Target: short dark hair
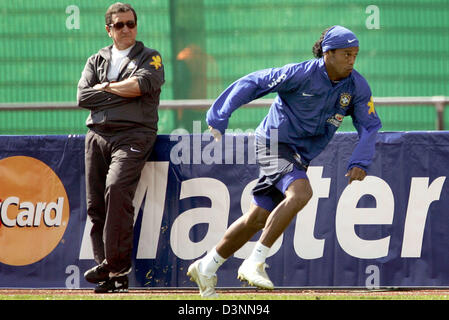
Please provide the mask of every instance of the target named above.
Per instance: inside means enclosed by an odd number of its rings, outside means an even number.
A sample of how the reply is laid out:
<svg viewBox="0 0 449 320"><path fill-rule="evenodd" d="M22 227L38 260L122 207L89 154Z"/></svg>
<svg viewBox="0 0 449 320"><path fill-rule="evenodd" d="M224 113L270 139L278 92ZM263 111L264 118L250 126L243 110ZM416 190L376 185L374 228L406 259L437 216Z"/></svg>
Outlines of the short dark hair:
<svg viewBox="0 0 449 320"><path fill-rule="evenodd" d="M137 16L135 11L130 4L126 4L119 2L112 4L107 10L105 15L105 19L106 25L110 25L112 22L112 15L121 12L125 12L132 11L134 16L135 23L137 24Z"/></svg>
<svg viewBox="0 0 449 320"><path fill-rule="evenodd" d="M320 58L323 56L322 43L327 32L331 27L329 27L323 31L319 39L319 40L316 41L312 49L313 54L316 58Z"/></svg>

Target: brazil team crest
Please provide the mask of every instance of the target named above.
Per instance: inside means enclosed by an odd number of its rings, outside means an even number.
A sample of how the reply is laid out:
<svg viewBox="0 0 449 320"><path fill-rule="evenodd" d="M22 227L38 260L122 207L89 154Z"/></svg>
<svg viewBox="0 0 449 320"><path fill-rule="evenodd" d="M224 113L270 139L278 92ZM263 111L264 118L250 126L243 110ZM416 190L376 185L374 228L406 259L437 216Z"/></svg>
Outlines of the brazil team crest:
<svg viewBox="0 0 449 320"><path fill-rule="evenodd" d="M351 95L348 93L342 93L340 96L340 103L341 107L345 108L346 107L348 106L351 100Z"/></svg>

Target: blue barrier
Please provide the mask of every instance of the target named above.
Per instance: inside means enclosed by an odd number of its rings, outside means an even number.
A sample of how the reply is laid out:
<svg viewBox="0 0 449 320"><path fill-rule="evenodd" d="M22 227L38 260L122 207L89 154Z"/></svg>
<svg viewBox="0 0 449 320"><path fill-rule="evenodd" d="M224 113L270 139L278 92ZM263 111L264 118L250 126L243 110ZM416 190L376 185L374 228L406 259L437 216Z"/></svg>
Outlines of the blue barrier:
<svg viewBox="0 0 449 320"><path fill-rule="evenodd" d="M449 287L449 197L448 186L449 132L438 132L381 132L377 139L376 156L365 180L348 185L345 175L348 160L357 141L356 133L337 133L324 152L311 163L308 174L315 195L272 248L267 262L271 267L267 271L277 287ZM216 244L230 224L248 208L251 200L250 191L258 176L258 168L254 161L253 136L227 134L221 142L214 142L209 135L160 135L153 153L143 171L134 202L136 209L133 271L130 276L130 287L193 287L186 274L188 265ZM90 222L86 221L84 170L84 136L0 136L0 288L87 288L92 286L83 279L83 272L94 265L89 238ZM236 270L255 242L255 237L223 265L218 274L218 287L240 287L240 282L236 278Z"/></svg>

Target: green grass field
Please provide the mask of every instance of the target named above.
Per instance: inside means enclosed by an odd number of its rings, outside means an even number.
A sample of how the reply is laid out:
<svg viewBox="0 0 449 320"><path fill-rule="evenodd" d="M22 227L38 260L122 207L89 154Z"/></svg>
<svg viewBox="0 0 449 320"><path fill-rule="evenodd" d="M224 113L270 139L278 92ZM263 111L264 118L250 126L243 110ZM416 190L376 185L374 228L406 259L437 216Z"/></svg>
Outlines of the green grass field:
<svg viewBox="0 0 449 320"><path fill-rule="evenodd" d="M317 296L313 297L309 296L289 296L281 297L269 296L262 298L254 299L254 297L231 296L218 299L221 300L448 300L448 296L434 295L424 295L406 296L396 295L394 296L378 296L374 297L360 296L353 296L325 297ZM202 300L198 297L180 296L175 295L165 296L154 296L142 297L141 295L135 296L105 296L97 297L75 296L59 296L45 295L41 296L29 295L25 295L21 296L10 296L0 297L0 300Z"/></svg>
<svg viewBox="0 0 449 320"><path fill-rule="evenodd" d="M359 293L337 294L322 294L318 293L306 294L220 294L219 298L207 299L203 299L198 294L134 294L130 293L124 294L31 294L8 294L0 295L0 300L187 300L215 300L219 301L232 300L250 301L277 300L370 300L449 300L449 294L445 294L393 293Z"/></svg>

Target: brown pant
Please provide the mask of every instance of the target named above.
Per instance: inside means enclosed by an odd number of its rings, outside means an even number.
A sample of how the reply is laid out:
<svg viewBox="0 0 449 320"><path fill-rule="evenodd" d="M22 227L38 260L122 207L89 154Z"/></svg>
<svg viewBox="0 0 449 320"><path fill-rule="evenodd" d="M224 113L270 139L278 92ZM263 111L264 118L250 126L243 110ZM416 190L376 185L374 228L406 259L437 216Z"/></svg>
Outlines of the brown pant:
<svg viewBox="0 0 449 320"><path fill-rule="evenodd" d="M149 133L124 131L113 135L102 135L89 129L85 139L85 162L86 184L87 213L93 224L91 232L91 239L95 261L99 264L106 258L108 269L113 272L118 272L130 267L132 262L134 211L133 200L142 170L153 148L157 135Z"/></svg>

